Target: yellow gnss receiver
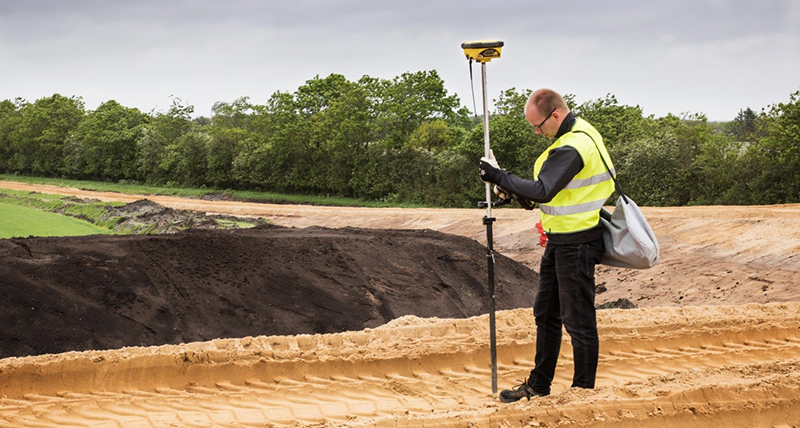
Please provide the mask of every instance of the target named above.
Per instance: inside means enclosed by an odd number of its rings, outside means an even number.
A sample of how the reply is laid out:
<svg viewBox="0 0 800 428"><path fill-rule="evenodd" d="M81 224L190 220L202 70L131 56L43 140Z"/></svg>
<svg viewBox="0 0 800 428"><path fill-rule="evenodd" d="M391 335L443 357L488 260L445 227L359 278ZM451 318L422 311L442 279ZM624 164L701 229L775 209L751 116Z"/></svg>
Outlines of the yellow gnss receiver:
<svg viewBox="0 0 800 428"><path fill-rule="evenodd" d="M496 40L483 40L479 41L463 42L461 46L467 58L483 63L485 62L489 62L494 58L500 58L502 49L504 42Z"/></svg>

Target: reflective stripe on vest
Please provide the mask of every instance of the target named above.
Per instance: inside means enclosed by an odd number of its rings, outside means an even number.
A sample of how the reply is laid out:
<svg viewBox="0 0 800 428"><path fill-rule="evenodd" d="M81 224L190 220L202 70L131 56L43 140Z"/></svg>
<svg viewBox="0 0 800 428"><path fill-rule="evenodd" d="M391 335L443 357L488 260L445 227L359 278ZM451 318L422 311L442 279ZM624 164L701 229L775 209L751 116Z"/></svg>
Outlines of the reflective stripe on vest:
<svg viewBox="0 0 800 428"><path fill-rule="evenodd" d="M575 149L581 157L584 166L568 184L549 202L540 204L540 213L543 229L549 233L572 233L590 229L597 226L599 222L599 211L615 189L611 176L600 158L601 152L614 174L614 168L600 135L587 121L577 118L572 130L581 133L569 132L563 135L538 157L534 167L534 178L537 179L543 165L552 150L565 146Z"/></svg>
<svg viewBox="0 0 800 428"><path fill-rule="evenodd" d="M569 182L565 188L568 189L576 189L581 187L585 187L597 184L611 179L607 171L602 172L604 173L597 174L591 177L583 179L574 179ZM615 169L611 168L611 173L615 175Z"/></svg>
<svg viewBox="0 0 800 428"><path fill-rule="evenodd" d="M601 209L604 205L608 197L599 200L573 205L556 207L548 205L541 205L540 209L542 213L553 216L563 216L573 214L577 214Z"/></svg>

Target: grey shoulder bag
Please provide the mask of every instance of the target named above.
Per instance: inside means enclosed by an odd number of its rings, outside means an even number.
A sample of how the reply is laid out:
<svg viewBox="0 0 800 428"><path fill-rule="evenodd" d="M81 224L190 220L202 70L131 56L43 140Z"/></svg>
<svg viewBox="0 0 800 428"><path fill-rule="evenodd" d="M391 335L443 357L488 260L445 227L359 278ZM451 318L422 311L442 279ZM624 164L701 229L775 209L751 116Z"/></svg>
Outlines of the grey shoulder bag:
<svg viewBox="0 0 800 428"><path fill-rule="evenodd" d="M605 253L601 263L618 267L638 269L646 269L658 264L660 251L656 237L643 214L635 202L622 192L617 182L595 140L587 133L583 131L574 131L572 132L586 134L593 142L608 173L613 181L617 192L619 195L613 214L601 208L600 217L600 222L603 228L603 236L605 248Z"/></svg>

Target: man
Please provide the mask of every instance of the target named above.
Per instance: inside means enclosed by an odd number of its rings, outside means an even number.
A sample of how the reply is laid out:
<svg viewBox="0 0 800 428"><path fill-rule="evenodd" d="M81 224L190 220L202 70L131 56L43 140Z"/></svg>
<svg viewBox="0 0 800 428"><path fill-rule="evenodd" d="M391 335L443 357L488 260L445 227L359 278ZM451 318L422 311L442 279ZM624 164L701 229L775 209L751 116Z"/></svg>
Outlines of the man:
<svg viewBox="0 0 800 428"><path fill-rule="evenodd" d="M613 166L599 132L587 122L572 113L561 96L550 89L540 89L532 94L525 107L525 117L537 133L555 141L534 163L534 180L526 180L501 170L494 159L482 158L480 165L481 179L517 196L539 203L542 226L547 235L547 244L541 261L539 289L534 302L534 309L537 331L535 366L526 380L514 389L500 391L500 399L504 402L514 402L524 397L549 395L561 346L563 325L571 337L574 354L574 374L572 387L594 388L599 354L599 344L594 303L595 295L594 268L603 256L604 247L598 213L614 190L613 182L600 154L613 173Z"/></svg>

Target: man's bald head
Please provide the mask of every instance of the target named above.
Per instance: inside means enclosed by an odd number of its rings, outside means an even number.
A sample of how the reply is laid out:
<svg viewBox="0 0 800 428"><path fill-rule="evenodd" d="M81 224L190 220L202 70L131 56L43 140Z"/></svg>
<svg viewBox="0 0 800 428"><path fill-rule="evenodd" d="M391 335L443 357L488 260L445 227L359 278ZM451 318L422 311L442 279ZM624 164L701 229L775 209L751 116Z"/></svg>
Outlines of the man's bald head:
<svg viewBox="0 0 800 428"><path fill-rule="evenodd" d="M550 139L554 138L558 131L559 127L570 111L566 103L560 95L551 89L540 89L532 93L525 106L525 116L528 122L533 126L537 134L541 134Z"/></svg>
<svg viewBox="0 0 800 428"><path fill-rule="evenodd" d="M532 93L526 104L526 112L530 107L535 107L540 112L544 112L546 114L553 110L559 110L565 115L570 111L563 98L556 92L550 89L540 89Z"/></svg>

